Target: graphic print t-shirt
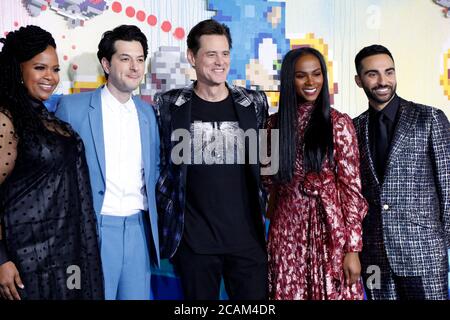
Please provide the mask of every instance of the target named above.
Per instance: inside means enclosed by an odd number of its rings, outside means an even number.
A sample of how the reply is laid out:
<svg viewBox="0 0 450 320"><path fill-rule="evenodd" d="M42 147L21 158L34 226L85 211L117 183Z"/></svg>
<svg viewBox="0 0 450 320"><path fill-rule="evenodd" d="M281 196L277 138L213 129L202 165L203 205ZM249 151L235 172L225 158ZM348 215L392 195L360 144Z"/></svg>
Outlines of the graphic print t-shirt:
<svg viewBox="0 0 450 320"><path fill-rule="evenodd" d="M191 163L187 166L186 189L186 211L185 218L184 239L195 252L205 254L214 254L229 253L257 246L257 238L252 216L249 199L249 171L244 162L244 143L235 111L233 101L230 95L224 100L219 102L210 102L200 99L194 92L191 107Z"/></svg>

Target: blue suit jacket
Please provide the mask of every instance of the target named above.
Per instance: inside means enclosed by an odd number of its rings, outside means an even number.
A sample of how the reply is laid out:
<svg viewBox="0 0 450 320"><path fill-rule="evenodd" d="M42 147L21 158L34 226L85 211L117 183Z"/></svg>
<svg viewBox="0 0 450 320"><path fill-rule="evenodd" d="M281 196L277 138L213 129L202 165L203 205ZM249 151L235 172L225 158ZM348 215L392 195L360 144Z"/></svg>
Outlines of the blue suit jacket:
<svg viewBox="0 0 450 320"><path fill-rule="evenodd" d="M80 136L84 143L90 178L93 195L94 208L97 215L99 215L103 204L105 189L105 155L101 101L101 87L96 90L89 92L64 96L60 99L57 107L56 116L64 121L69 123ZM133 97L136 106L139 122L141 137L142 153L144 168L144 175L146 187L151 235L152 241L149 242L153 248L149 248L151 256L156 256L156 261L151 261L159 265L159 246L157 213L155 199L155 189L156 183L159 177L159 133L153 108L148 105L138 98Z"/></svg>

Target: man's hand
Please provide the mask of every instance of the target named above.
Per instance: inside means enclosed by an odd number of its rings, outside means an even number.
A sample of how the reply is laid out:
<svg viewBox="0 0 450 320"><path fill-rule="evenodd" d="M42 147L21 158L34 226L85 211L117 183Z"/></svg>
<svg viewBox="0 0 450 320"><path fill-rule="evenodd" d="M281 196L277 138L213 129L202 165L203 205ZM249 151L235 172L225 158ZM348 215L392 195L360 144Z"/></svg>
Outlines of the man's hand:
<svg viewBox="0 0 450 320"><path fill-rule="evenodd" d="M0 295L3 299L14 300L21 300L20 296L17 291L16 285L23 290L24 286L20 278L19 273L14 263L10 261L0 264Z"/></svg>
<svg viewBox="0 0 450 320"><path fill-rule="evenodd" d="M345 255L343 264L343 268L347 286L350 286L354 284L359 280L361 272L361 266L357 252L350 252Z"/></svg>

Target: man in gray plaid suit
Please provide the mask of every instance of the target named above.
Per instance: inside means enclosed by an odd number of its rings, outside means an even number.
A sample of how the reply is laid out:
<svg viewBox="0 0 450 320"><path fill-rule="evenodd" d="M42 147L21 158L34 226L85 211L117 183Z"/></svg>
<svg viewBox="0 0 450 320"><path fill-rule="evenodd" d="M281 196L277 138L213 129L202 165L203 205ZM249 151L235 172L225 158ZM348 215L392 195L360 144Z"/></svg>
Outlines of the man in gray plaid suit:
<svg viewBox="0 0 450 320"><path fill-rule="evenodd" d="M447 257L450 244L450 125L445 115L441 110L407 101L396 95L396 78L394 60L388 49L379 45L372 45L361 50L354 59L357 72L355 78L357 85L364 90L369 101L369 109L353 120L359 141L361 167L362 191L369 204L369 211L363 223L363 249L361 256L365 289L368 299L448 299L448 264Z"/></svg>

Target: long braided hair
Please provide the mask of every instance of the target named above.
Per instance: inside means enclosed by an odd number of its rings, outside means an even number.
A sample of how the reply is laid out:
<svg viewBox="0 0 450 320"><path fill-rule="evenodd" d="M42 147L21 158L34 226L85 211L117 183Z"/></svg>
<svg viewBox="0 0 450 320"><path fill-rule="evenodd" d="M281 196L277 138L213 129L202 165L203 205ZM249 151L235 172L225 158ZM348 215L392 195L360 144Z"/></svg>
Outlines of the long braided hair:
<svg viewBox="0 0 450 320"><path fill-rule="evenodd" d="M50 33L37 26L29 25L16 31L9 32L5 38L1 38L0 41L4 45L0 54L0 108L7 111L11 117L17 135L19 139L23 137L25 127L27 132L33 133L42 128L42 123L39 119L39 111L30 103L31 98L22 80L22 73L20 64L29 60L38 54L46 50L49 45L56 49L56 44L54 39Z"/></svg>

